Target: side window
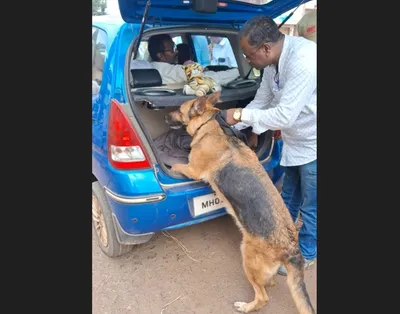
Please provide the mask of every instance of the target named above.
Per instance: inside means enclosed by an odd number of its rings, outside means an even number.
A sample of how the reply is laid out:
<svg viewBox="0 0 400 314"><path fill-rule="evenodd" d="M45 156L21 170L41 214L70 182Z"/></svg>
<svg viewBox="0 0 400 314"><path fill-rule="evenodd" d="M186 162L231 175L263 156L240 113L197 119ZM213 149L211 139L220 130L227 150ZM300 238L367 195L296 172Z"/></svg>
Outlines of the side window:
<svg viewBox="0 0 400 314"><path fill-rule="evenodd" d="M102 80L104 63L106 55L107 34L103 30L96 27L92 27L92 95L98 94Z"/></svg>

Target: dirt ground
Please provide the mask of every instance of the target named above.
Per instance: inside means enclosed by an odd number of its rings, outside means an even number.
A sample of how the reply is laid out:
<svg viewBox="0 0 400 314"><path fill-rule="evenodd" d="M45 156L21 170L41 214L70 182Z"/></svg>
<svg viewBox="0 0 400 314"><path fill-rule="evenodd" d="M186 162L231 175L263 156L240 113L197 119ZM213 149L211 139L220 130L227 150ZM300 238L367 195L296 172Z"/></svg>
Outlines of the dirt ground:
<svg viewBox="0 0 400 314"><path fill-rule="evenodd" d="M177 242L161 233L156 234L151 241L138 247L133 251L121 257L112 259L106 256L97 245L93 235L92 298L92 306L94 314L117 313L156 314L208 314L212 313L219 314L237 313L232 304L237 301L249 302L253 300L254 293L243 272L239 247L241 236L230 216L223 216L212 221L168 232L187 248L189 257L184 252ZM298 314L284 277L276 275L277 285L266 289L271 301L257 313L284 314ZM305 274L305 279L312 303L316 308L316 262Z"/></svg>

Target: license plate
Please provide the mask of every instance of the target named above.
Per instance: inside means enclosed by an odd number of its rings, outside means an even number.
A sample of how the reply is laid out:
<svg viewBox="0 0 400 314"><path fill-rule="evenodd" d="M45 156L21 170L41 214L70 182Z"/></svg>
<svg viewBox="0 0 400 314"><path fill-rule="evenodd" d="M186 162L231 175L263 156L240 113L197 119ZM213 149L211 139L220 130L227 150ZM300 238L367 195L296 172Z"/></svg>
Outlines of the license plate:
<svg viewBox="0 0 400 314"><path fill-rule="evenodd" d="M217 197L215 193L211 194L210 194L193 198L193 206L194 216L197 216L205 214L222 208L225 207L224 202Z"/></svg>

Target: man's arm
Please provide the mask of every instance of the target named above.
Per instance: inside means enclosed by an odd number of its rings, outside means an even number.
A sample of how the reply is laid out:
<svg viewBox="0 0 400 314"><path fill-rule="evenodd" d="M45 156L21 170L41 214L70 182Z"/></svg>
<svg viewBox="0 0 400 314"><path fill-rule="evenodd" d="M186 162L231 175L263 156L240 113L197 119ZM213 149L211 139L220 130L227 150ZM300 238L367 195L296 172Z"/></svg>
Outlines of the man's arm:
<svg viewBox="0 0 400 314"><path fill-rule="evenodd" d="M219 85L223 86L227 84L235 79L240 76L238 69L234 68L232 69L227 69L229 70L214 72L216 71L205 71L203 75L211 78L215 80Z"/></svg>
<svg viewBox="0 0 400 314"><path fill-rule="evenodd" d="M218 62L216 58L215 59L215 55L216 54L212 53L211 65L218 65Z"/></svg>
<svg viewBox="0 0 400 314"><path fill-rule="evenodd" d="M187 80L185 72L181 65L177 65L171 64L164 62L153 62L153 67L157 69L159 72L162 79L163 84L170 84L175 83L186 82Z"/></svg>
<svg viewBox="0 0 400 314"><path fill-rule="evenodd" d="M245 108L248 109L264 109L268 107L273 98L273 94L272 93L269 85L267 81L267 75L264 75L254 98ZM235 128L240 130L250 126L250 124L242 122L240 122L235 125ZM263 133L261 131L259 132L253 127L253 132L257 134Z"/></svg>
<svg viewBox="0 0 400 314"><path fill-rule="evenodd" d="M282 96L279 103L276 107L265 110L247 107L242 110L241 121L250 125L253 126L253 132L259 134L264 132L269 129L272 130L279 130L287 128L291 126L297 118L301 111L309 100L316 87L316 71L311 69L311 70L304 67L299 67L290 71L285 86L281 92Z"/></svg>

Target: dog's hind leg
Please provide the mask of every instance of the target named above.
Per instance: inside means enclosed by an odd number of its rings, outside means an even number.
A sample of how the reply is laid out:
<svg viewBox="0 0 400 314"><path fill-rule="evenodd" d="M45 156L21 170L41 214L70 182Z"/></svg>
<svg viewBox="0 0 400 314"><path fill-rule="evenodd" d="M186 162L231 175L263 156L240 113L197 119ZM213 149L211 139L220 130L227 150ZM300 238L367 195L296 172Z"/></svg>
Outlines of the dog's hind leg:
<svg viewBox="0 0 400 314"><path fill-rule="evenodd" d="M287 283L288 283L291 293L297 308L300 314L315 314L315 310L312 305L305 285L304 278L304 263L303 259L299 250L297 248L297 252L290 257L285 263L288 275Z"/></svg>
<svg viewBox="0 0 400 314"><path fill-rule="evenodd" d="M271 287L275 286L275 280L274 278L277 271L280 265L279 263L273 263L275 264L271 267L270 265L265 271L266 281L266 286Z"/></svg>
<svg viewBox="0 0 400 314"><path fill-rule="evenodd" d="M245 244L242 244L243 267L247 278L253 287L255 294L255 300L249 303L243 302L235 302L234 305L237 310L241 312L247 313L261 308L268 302L269 298L266 291L265 287L266 281L271 278L266 278L265 265L263 258L258 258L250 251L246 249ZM275 275L272 271L268 271L267 274Z"/></svg>

